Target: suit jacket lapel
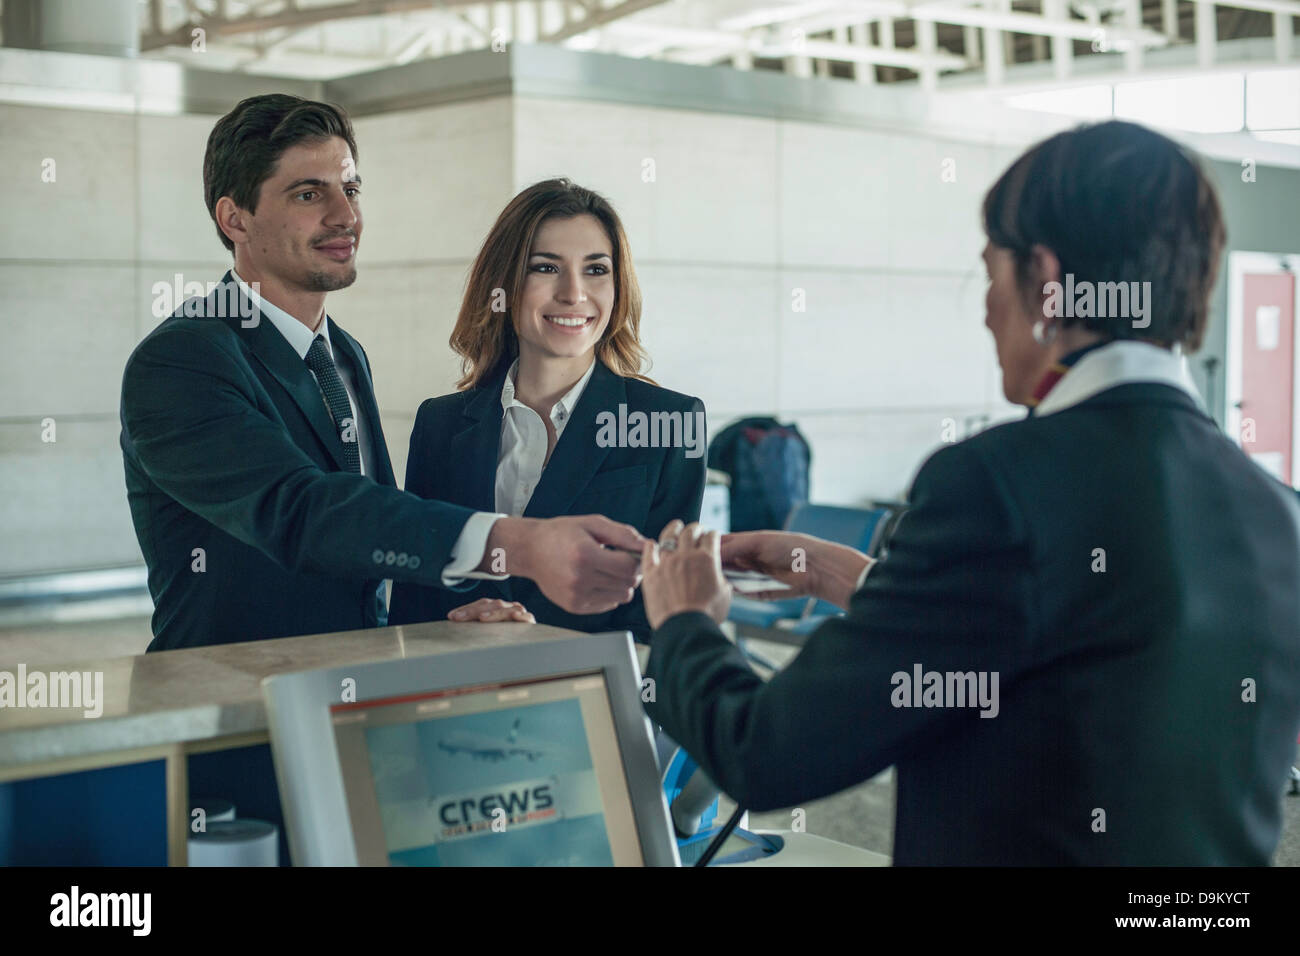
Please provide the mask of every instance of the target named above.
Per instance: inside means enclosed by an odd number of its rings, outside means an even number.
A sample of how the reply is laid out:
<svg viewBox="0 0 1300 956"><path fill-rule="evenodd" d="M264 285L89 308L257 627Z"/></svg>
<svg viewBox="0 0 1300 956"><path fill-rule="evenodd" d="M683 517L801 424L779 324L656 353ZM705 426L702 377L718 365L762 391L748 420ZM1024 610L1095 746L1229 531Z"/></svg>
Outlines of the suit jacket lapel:
<svg viewBox="0 0 1300 956"><path fill-rule="evenodd" d="M582 491L599 469L611 449L597 445L596 437L599 430L596 418L599 413L607 411L617 415L620 404L626 404L626 386L623 378L614 374L597 358L595 368L558 442L524 513L528 517L546 518L567 514Z"/></svg>
<svg viewBox="0 0 1300 956"><path fill-rule="evenodd" d="M392 485L396 484L383 433L372 382L358 344L327 315L326 321L330 323L330 342L351 365L358 394L359 412L367 424L372 446L372 466L375 473L371 477L380 484Z"/></svg>
<svg viewBox="0 0 1300 956"><path fill-rule="evenodd" d="M458 500L477 510L495 512L495 487L502 421L501 390L507 366L474 391L463 410L461 428L451 439L448 460L437 464L452 469L459 478L454 485Z"/></svg>
<svg viewBox="0 0 1300 956"><path fill-rule="evenodd" d="M225 319L248 346L254 355L283 386L302 412L340 470L347 468L341 440L326 407L321 391L305 362L266 316L258 315L256 324L248 328L238 316ZM223 279L223 284L235 282L229 271Z"/></svg>

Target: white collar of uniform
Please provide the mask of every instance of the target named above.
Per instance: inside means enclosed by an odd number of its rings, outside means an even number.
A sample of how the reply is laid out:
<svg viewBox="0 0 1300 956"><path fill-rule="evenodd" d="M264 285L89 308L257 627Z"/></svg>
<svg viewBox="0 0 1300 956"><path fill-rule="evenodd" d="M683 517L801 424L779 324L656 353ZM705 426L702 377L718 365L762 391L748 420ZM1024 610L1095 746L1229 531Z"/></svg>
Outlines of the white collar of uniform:
<svg viewBox="0 0 1300 956"><path fill-rule="evenodd" d="M1032 412L1036 418L1052 414L1078 404L1110 388L1129 383L1159 383L1179 388L1191 396L1203 411L1204 404L1191 378L1185 357L1178 351L1134 340L1117 340L1085 354L1057 383Z"/></svg>
<svg viewBox="0 0 1300 956"><path fill-rule="evenodd" d="M571 417L573 410L592 375L596 364L594 357L592 363L579 381L563 396L555 404L551 411L553 421L557 416L557 411L563 411L563 415L559 416L562 423ZM501 404L504 411L515 405L526 407L515 399L515 382L519 361L517 357L506 374L502 390Z"/></svg>
<svg viewBox="0 0 1300 956"><path fill-rule="evenodd" d="M323 316L316 332L307 328L303 323L252 290L232 267L231 273L245 294L257 302L260 313L271 321L274 326L305 361L311 345L318 334L324 338L331 357L334 358L328 328L329 323L327 318Z"/></svg>

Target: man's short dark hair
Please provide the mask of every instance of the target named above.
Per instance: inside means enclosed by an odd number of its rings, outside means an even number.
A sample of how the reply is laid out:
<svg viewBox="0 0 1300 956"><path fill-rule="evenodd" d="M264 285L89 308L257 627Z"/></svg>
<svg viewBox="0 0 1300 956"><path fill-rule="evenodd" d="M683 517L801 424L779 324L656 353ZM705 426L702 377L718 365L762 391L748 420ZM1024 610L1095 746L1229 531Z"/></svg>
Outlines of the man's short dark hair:
<svg viewBox="0 0 1300 956"><path fill-rule="evenodd" d="M215 225L217 200L228 195L237 206L254 214L261 185L271 176L281 155L288 149L300 143L338 137L346 140L355 161L358 152L350 119L341 107L286 94L265 94L244 99L217 123L208 138L203 169L206 205ZM234 244L217 225L217 230L223 244L233 253Z"/></svg>
<svg viewBox="0 0 1300 956"><path fill-rule="evenodd" d="M984 229L991 243L1010 250L1016 258L1018 279L1027 298L1043 290L1030 288L1031 248L1037 244L1051 249L1059 260L1062 282L1069 273L1077 283L1149 282L1149 325L1142 327L1100 316L1062 318L1062 326L1079 325L1110 338L1139 338L1170 346L1179 343L1190 353L1201 345L1207 322L1209 302L1226 233L1217 192L1196 156L1166 137L1137 124L1110 120L1059 133L1031 148L1012 164L987 193L983 208Z"/></svg>

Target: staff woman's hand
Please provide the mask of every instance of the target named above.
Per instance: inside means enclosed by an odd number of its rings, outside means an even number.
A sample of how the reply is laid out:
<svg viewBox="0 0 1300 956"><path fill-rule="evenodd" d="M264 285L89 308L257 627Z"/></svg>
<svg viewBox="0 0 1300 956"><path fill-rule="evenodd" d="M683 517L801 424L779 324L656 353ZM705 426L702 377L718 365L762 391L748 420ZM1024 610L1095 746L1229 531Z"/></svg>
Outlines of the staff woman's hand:
<svg viewBox="0 0 1300 956"><path fill-rule="evenodd" d="M730 604L730 589L721 572L718 532L712 531L702 532L697 523L684 526L680 520L675 519L663 529L658 543L647 541L643 548L641 564L643 580L641 585L647 619L653 629L673 615L691 610L702 611L719 623L726 619Z"/></svg>
<svg viewBox="0 0 1300 956"><path fill-rule="evenodd" d="M721 562L728 569L759 572L788 585L790 589L747 593L747 597L766 600L812 595L846 609L864 569L874 563L872 559L852 548L823 540L809 535L775 531L757 531L727 534L722 537L720 549Z"/></svg>
<svg viewBox="0 0 1300 956"><path fill-rule="evenodd" d="M448 615L449 621L485 623L510 621L528 623L536 623L534 616L519 602L508 602L498 599L483 598L451 610Z"/></svg>

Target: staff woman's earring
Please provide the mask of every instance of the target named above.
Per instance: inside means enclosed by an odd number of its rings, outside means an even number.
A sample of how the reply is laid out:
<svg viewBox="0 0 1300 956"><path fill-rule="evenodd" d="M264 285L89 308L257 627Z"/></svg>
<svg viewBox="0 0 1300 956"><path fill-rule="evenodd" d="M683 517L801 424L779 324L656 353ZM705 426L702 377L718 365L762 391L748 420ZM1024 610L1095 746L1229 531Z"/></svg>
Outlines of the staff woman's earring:
<svg viewBox="0 0 1300 956"><path fill-rule="evenodd" d="M1034 324L1032 328L1032 334L1035 341L1042 346L1048 346L1054 341L1059 327L1055 323L1049 324L1043 319L1039 319Z"/></svg>

